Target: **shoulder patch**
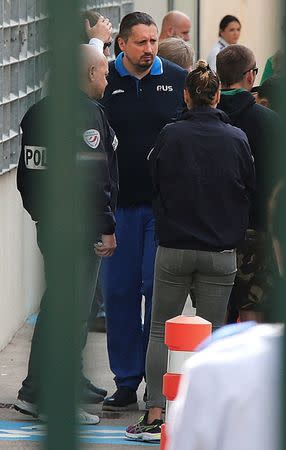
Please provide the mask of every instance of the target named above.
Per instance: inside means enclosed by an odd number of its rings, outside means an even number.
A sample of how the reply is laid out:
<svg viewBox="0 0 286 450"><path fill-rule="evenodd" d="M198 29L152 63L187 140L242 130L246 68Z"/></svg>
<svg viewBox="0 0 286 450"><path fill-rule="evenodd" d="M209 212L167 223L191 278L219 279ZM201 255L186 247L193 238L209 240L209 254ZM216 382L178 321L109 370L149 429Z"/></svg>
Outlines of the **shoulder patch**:
<svg viewBox="0 0 286 450"><path fill-rule="evenodd" d="M84 142L90 147L94 149L96 149L97 148L99 144L101 139L99 131L95 129L89 129L84 132L83 135Z"/></svg>
<svg viewBox="0 0 286 450"><path fill-rule="evenodd" d="M116 151L118 144L118 139L116 135L115 134L112 144L113 150Z"/></svg>
<svg viewBox="0 0 286 450"><path fill-rule="evenodd" d="M38 170L43 170L47 169L47 150L45 147L31 146L24 146L24 157L25 165L27 169Z"/></svg>

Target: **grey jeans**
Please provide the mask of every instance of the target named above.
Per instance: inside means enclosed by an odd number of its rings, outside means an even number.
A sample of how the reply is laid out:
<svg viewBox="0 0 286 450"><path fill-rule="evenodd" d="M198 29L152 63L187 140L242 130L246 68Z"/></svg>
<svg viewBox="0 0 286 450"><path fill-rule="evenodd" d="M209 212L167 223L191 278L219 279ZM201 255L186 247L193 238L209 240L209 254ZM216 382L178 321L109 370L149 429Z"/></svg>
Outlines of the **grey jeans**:
<svg viewBox="0 0 286 450"><path fill-rule="evenodd" d="M214 330L223 325L228 302L236 274L236 254L235 250L220 252L215 252L175 249L163 247L158 247L155 265L155 269L151 326L146 365L147 391L147 408L154 407L165 407L165 399L162 393L163 376L167 369L167 357L168 351L164 341L165 322L170 319L182 313L188 294L196 301L196 311L197 315L211 322Z"/></svg>

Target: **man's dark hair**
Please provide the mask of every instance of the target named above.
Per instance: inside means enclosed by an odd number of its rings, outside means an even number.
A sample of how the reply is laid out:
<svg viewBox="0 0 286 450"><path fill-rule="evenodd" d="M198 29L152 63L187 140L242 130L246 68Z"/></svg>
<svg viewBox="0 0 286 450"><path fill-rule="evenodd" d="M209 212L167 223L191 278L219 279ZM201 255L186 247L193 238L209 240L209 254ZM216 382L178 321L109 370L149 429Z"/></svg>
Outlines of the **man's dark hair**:
<svg viewBox="0 0 286 450"><path fill-rule="evenodd" d="M118 41L119 35L115 35L117 36L114 39L114 54L116 58L121 52L121 51Z"/></svg>
<svg viewBox="0 0 286 450"><path fill-rule="evenodd" d="M90 26L92 27L96 25L101 15L95 11L89 10L90 11L85 11L81 13L80 20L80 39L81 43L85 43L88 44L90 39L89 38L85 29L85 20L89 20Z"/></svg>
<svg viewBox="0 0 286 450"><path fill-rule="evenodd" d="M275 75L265 80L261 86L259 86L257 93L261 100L262 98L267 99L269 104L269 108L277 112L280 110L281 103L281 99L282 81L281 77Z"/></svg>
<svg viewBox="0 0 286 450"><path fill-rule="evenodd" d="M149 14L142 12L133 12L129 14L128 14L124 17L123 18L120 25L119 33L119 37L120 37L126 42L128 39L131 33L134 26L142 24L145 25L149 26L153 25L157 26L154 20Z"/></svg>
<svg viewBox="0 0 286 450"><path fill-rule="evenodd" d="M255 62L255 57L252 51L246 47L241 45L231 45L223 49L217 56L216 63L217 73L220 79L221 83L225 86L230 86L235 83L242 81L244 76L245 72L254 68Z"/></svg>
<svg viewBox="0 0 286 450"><path fill-rule="evenodd" d="M241 24L238 18L232 15L225 15L220 22L219 27L219 34L220 36L222 30L223 32L229 24L233 22L237 22L240 26L241 28Z"/></svg>

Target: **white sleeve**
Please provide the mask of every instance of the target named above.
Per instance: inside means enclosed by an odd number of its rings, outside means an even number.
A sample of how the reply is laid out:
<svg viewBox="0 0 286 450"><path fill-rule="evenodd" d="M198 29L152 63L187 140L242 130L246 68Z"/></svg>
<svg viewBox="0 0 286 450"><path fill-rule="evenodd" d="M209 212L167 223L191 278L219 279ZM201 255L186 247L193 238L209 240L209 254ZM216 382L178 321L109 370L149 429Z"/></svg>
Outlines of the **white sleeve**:
<svg viewBox="0 0 286 450"><path fill-rule="evenodd" d="M216 59L217 55L219 52L218 46L216 45L215 45L210 52L208 56L207 61L212 71L216 73Z"/></svg>
<svg viewBox="0 0 286 450"><path fill-rule="evenodd" d="M193 357L193 361L188 364L184 373L179 387L179 391L175 401L171 407L167 420L167 425L168 441L167 450L213 450L217 449L218 435L221 428L221 416L222 405L220 401L220 396L216 396L216 391L219 387L210 381L211 375L201 359L201 355Z"/></svg>
<svg viewBox="0 0 286 450"><path fill-rule="evenodd" d="M203 350L192 356L185 365L177 396L170 409L167 419L167 433L168 437L167 450L267 450L271 449L278 450L279 430L279 382L281 371L281 349L282 341L277 334L280 329L275 329L273 325L257 325L249 330L213 343Z"/></svg>
<svg viewBox="0 0 286 450"><path fill-rule="evenodd" d="M89 45L93 45L96 46L97 50L101 53L103 53L104 44L103 41L97 38L92 38L91 40L90 38Z"/></svg>

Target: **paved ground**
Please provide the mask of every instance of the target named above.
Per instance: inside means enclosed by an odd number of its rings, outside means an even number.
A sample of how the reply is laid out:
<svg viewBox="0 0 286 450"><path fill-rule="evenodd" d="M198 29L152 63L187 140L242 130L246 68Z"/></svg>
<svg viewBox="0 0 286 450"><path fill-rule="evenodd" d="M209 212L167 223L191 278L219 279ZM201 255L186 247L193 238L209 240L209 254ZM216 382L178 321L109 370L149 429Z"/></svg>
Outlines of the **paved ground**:
<svg viewBox="0 0 286 450"><path fill-rule="evenodd" d="M37 420L30 420L28 416L22 415L11 408L22 380L26 374L28 356L33 327L29 322L21 328L7 348L0 353L0 450L28 450L41 448L40 442L33 442L41 439L44 432L43 427ZM139 417L138 411L132 411L118 414L102 415L101 406L97 405L89 412L94 412L101 416L101 425L90 427L85 427L82 436L83 441L81 449L90 449L95 448L99 450L116 449L138 449L138 447L159 449L158 445L136 445L125 440L123 436L124 428ZM95 384L107 388L110 395L115 391L111 373L108 367L105 333L90 333L85 354L86 373ZM145 387L142 383L139 392L139 398L142 399ZM145 407L141 400L138 404L141 410Z"/></svg>

